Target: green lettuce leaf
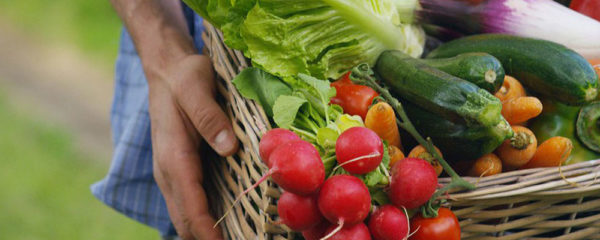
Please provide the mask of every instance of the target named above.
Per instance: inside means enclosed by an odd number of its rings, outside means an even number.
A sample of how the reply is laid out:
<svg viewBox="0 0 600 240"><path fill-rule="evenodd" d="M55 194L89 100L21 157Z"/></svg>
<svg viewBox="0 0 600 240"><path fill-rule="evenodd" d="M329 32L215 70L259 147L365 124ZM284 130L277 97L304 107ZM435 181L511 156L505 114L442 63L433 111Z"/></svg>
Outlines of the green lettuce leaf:
<svg viewBox="0 0 600 240"><path fill-rule="evenodd" d="M317 111L319 115L325 117L327 122L329 120L328 111L329 106L330 98L335 96L336 92L335 88L331 87L329 81L317 79L308 75L303 74L299 74L295 81L291 84L295 89L296 91L301 93L311 104Z"/></svg>
<svg viewBox="0 0 600 240"><path fill-rule="evenodd" d="M389 184L389 180L385 172L389 165L390 155L389 157L388 145L386 141L384 141L384 150L383 154L382 161L378 167L374 170L364 175L364 179L363 180L368 187L385 186Z"/></svg>
<svg viewBox="0 0 600 240"><path fill-rule="evenodd" d="M411 23L414 9L417 5L416 0L183 0L193 9L224 32L225 42L231 47L243 50L246 56L252 60L254 66L261 67L270 73L284 78L303 73L322 79L329 78L336 79L355 65L365 62L373 64L382 51L392 49L401 50L414 57L420 56L423 50L424 34L421 28Z"/></svg>
<svg viewBox="0 0 600 240"><path fill-rule="evenodd" d="M329 119L338 119L339 116L343 114L343 108L340 106L336 104L330 104L328 108L328 111Z"/></svg>
<svg viewBox="0 0 600 240"><path fill-rule="evenodd" d="M364 127L364 124L361 117L356 115L352 116L347 114L343 114L338 117L335 122L340 130L340 132L343 132L350 128L355 127Z"/></svg>
<svg viewBox="0 0 600 240"><path fill-rule="evenodd" d="M389 145L387 141L385 140L383 140L384 150L382 161L380 167L382 167L389 170L391 168L390 163L391 157L389 153Z"/></svg>
<svg viewBox="0 0 600 240"><path fill-rule="evenodd" d="M274 120L277 125L282 128L290 129L295 121L299 111L301 107L307 103L307 100L303 98L294 96L282 95L277 98L273 107Z"/></svg>
<svg viewBox="0 0 600 240"><path fill-rule="evenodd" d="M233 80L233 84L243 97L255 100L260 103L268 116L273 117L273 107L275 104L277 98L281 95L288 95L292 93L292 88L278 78L260 69L251 67L245 69L236 76Z"/></svg>
<svg viewBox="0 0 600 240"><path fill-rule="evenodd" d="M363 180L368 187L373 187L383 180L383 178L386 176L381 173L380 173L379 169L377 169L375 170L370 172L364 175L364 180Z"/></svg>
<svg viewBox="0 0 600 240"><path fill-rule="evenodd" d="M339 131L336 127L336 125L330 125L330 126L319 128L317 131L317 143L325 149L331 149L335 152L335 146L337 139L339 136Z"/></svg>
<svg viewBox="0 0 600 240"><path fill-rule="evenodd" d="M375 205L384 206L382 205L390 204L391 202L388 197L386 192L384 192L382 188L376 188L370 187L369 189L368 187L371 197L372 201Z"/></svg>

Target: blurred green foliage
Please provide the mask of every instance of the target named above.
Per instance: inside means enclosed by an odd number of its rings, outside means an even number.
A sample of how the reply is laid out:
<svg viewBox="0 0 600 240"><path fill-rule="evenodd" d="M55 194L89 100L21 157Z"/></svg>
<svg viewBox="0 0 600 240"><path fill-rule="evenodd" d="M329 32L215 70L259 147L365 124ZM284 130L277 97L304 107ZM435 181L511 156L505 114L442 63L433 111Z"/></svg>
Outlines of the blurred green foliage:
<svg viewBox="0 0 600 240"><path fill-rule="evenodd" d="M93 59L98 61L102 64L111 65L117 54L120 24L120 20L112 8L108 0L28 0L24 1L14 0L0 0L0 18L5 19L34 36L39 42L72 46L81 49Z"/></svg>
<svg viewBox="0 0 600 240"><path fill-rule="evenodd" d="M91 183L102 178L107 171L107 164L77 151L72 143L71 137L62 130L50 125L43 119L37 119L27 113L25 109L19 109L8 104L7 99L3 98L0 90L0 238L14 240L59 239L125 239L129 240L142 239L159 239L159 234L152 229L123 216L105 206L93 197L89 189Z"/></svg>
<svg viewBox="0 0 600 240"><path fill-rule="evenodd" d="M3 96L0 85L0 239L22 240L53 239L160 239L158 232L124 216L105 206L93 197L89 188L92 183L100 179L107 173L108 162L78 150L67 130L50 124L47 120L33 115L26 109L11 105L8 98ZM0 0L0 21L24 32L37 44L66 47L83 53L84 57L100 65L100 70L110 70L116 57L121 23L108 0L29 0L25 1L7 0Z"/></svg>

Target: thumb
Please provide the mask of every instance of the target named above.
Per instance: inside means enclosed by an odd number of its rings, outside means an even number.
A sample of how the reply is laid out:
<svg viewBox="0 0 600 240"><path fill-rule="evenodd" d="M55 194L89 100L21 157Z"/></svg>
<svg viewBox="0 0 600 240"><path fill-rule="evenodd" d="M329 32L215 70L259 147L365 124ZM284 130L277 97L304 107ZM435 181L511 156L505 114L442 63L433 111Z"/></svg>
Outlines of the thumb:
<svg viewBox="0 0 600 240"><path fill-rule="evenodd" d="M196 129L207 143L221 156L231 156L238 148L238 141L232 129L231 122L215 99L214 75L211 62L207 57L200 55L194 55L186 59L180 66L184 72L180 77L179 86L176 92L179 105L193 124Z"/></svg>
<svg viewBox="0 0 600 240"><path fill-rule="evenodd" d="M238 148L238 142L232 128L229 120L215 100L210 98L206 99L201 99L202 101L195 105L193 103L191 108L197 108L191 111L192 115L189 116L195 127L209 145L221 156L229 156L235 153Z"/></svg>

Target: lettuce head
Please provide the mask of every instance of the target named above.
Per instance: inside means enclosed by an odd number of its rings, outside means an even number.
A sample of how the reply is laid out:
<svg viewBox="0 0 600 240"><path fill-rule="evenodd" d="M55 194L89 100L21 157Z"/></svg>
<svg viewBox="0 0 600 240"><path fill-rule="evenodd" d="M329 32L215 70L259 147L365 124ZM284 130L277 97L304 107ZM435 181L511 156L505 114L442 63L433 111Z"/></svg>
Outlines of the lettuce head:
<svg viewBox="0 0 600 240"><path fill-rule="evenodd" d="M184 2L223 32L225 41L228 46L243 51L246 56L252 60L253 65L261 68L270 73L283 78L295 76L300 73L307 74L321 79L328 78L336 79L354 66L364 62L374 64L381 51L393 49L400 50L414 57L420 56L423 50L425 36L422 29L411 22L413 9L417 6L416 0L184 0Z"/></svg>

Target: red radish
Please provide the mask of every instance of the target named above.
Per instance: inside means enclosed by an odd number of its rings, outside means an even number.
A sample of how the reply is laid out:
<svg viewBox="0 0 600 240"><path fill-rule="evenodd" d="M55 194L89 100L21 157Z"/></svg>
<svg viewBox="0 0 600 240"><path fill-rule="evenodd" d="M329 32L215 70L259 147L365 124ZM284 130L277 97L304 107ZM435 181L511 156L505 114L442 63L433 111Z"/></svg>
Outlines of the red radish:
<svg viewBox="0 0 600 240"><path fill-rule="evenodd" d="M273 150L285 143L295 140L302 140L295 133L289 130L281 128L276 128L271 130L270 130L262 136L259 145L259 154L263 162L269 167L271 167L269 163L269 158Z"/></svg>
<svg viewBox="0 0 600 240"><path fill-rule="evenodd" d="M300 195L308 195L315 192L323 182L325 178L325 171L323 163L320 157L319 153L313 145L302 140L288 142L275 149L268 158L272 166L267 173L260 178L255 184L241 193L235 200L230 207L221 218L216 222L215 226L219 224L239 200L243 196L256 187L270 176L272 177L273 181L285 190Z"/></svg>
<svg viewBox="0 0 600 240"><path fill-rule="evenodd" d="M402 240L406 239L409 231L409 225L408 216L406 213L392 205L384 205L373 212L371 215L368 226L370 231L372 235L375 240Z"/></svg>
<svg viewBox="0 0 600 240"><path fill-rule="evenodd" d="M318 206L324 217L332 223L338 223L336 230L340 229L344 226L350 226L362 222L367 216L369 212L371 204L371 198L368 190L365 184L357 177L349 175L336 175L326 180L320 188L318 200Z"/></svg>
<svg viewBox="0 0 600 240"><path fill-rule="evenodd" d="M285 190L300 195L307 195L315 192L323 182L325 178L325 172L323 163L317 150L312 144L302 141L294 141L286 143L275 149L271 154L269 160L272 166L268 172L264 177L272 174L273 181Z"/></svg>
<svg viewBox="0 0 600 240"><path fill-rule="evenodd" d="M327 230L331 225L328 221L322 221L322 222L311 228L302 232L302 236L307 240L318 240L322 238L325 234Z"/></svg>
<svg viewBox="0 0 600 240"><path fill-rule="evenodd" d="M289 192L284 192L280 197L277 203L277 209L283 223L291 229L295 231L301 231L306 230L320 223L324 219L318 208L317 201L317 193L310 196L302 196Z"/></svg>
<svg viewBox="0 0 600 240"><path fill-rule="evenodd" d="M341 230L334 232L336 230L335 226L331 226L327 231L327 235L321 239L336 240L371 240L371 236L367 227L364 223L360 223L355 225L341 228ZM329 236L332 232L334 235Z"/></svg>
<svg viewBox="0 0 600 240"><path fill-rule="evenodd" d="M353 127L343 132L338 138L336 142L336 155L339 166L341 166L347 171L352 174L364 174L373 171L381 163L383 156L383 144L381 138L376 133L369 129L364 127Z"/></svg>
<svg viewBox="0 0 600 240"><path fill-rule="evenodd" d="M412 209L420 206L427 202L432 196L436 189L438 179L435 171L431 164L424 160L416 158L405 158L394 165L391 170L391 179L390 188L388 194L392 203L398 207L404 207L408 209Z"/></svg>

